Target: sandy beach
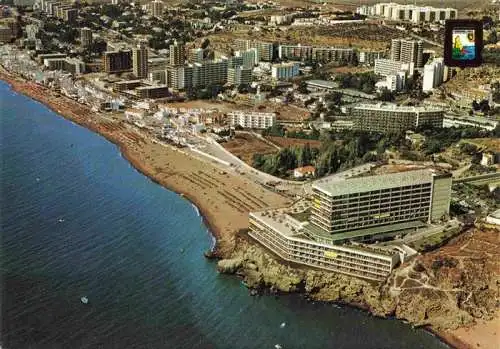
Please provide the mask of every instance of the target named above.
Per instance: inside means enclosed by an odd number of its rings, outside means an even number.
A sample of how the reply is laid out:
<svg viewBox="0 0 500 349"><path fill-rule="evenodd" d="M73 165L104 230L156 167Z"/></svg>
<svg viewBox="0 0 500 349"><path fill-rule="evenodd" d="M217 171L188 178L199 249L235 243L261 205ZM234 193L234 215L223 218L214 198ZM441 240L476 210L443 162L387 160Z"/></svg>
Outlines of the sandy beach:
<svg viewBox="0 0 500 349"><path fill-rule="evenodd" d="M0 72L0 79L10 84L14 91L24 94L46 105L62 116L103 136L118 146L124 157L139 171L164 187L180 194L196 205L217 241L215 251L218 256L229 256L234 247L235 238L239 231L248 228L248 212L271 207L278 207L290 204L290 200L234 173L224 172L209 160L203 160L188 153L188 150L153 142L149 135L122 121L114 120L103 113L103 118L88 107L66 97L56 94L49 89L7 73L3 68Z"/></svg>
<svg viewBox="0 0 500 349"><path fill-rule="evenodd" d="M219 257L230 258L235 247L239 231L248 229L248 212L271 207L281 207L292 203L290 199L268 190L238 174L228 171L224 172L215 164L209 160L201 159L189 153L189 150L155 142L148 133L107 114L98 114L78 102L57 94L47 88L11 75L0 67L0 79L10 84L14 90L38 101L46 105L64 117L103 136L117 145L125 158L139 171L161 185L180 194L196 205L217 241L215 252ZM498 316L492 321L479 321L471 327L450 331L441 331L436 334L444 341L457 348L499 348L499 327ZM258 245L251 243L252 247L264 251Z"/></svg>

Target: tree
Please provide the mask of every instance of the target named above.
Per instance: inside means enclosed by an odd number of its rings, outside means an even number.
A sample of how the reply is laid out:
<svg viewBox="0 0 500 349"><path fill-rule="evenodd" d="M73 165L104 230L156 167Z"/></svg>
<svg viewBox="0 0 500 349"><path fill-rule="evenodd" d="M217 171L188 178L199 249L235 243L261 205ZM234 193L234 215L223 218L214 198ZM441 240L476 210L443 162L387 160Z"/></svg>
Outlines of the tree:
<svg viewBox="0 0 500 349"><path fill-rule="evenodd" d="M309 94L309 92L307 88L307 85L305 81L301 81L298 86L297 91L300 93L305 94Z"/></svg>
<svg viewBox="0 0 500 349"><path fill-rule="evenodd" d="M395 97L393 93L394 92L392 92L386 88L383 88L380 92L378 98L379 100L384 101L391 102L389 101L394 101Z"/></svg>

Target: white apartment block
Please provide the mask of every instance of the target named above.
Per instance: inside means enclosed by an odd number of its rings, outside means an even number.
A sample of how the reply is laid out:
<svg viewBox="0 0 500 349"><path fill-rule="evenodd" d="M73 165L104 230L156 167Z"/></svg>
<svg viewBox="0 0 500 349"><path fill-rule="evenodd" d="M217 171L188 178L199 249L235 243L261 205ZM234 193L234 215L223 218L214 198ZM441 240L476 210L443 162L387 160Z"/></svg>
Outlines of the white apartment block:
<svg viewBox="0 0 500 349"><path fill-rule="evenodd" d="M443 58L436 58L430 63L425 65L424 68L423 80L422 89L424 92L428 92L442 84L444 79L444 75L445 71Z"/></svg>
<svg viewBox="0 0 500 349"><path fill-rule="evenodd" d="M405 63L389 59L375 59L374 73L386 77L390 75L395 75L402 71L406 72L408 76L413 75L414 71L414 63Z"/></svg>
<svg viewBox="0 0 500 349"><path fill-rule="evenodd" d="M272 126L276 123L276 113L251 112L243 111L237 111L228 113L228 117L230 118L230 123L232 127L238 125L244 128L259 129L265 129Z"/></svg>
<svg viewBox="0 0 500 349"><path fill-rule="evenodd" d="M251 49L240 51L236 51L235 54L236 57L242 57L242 63L243 67L248 68L252 68L259 63L257 48L252 48Z"/></svg>
<svg viewBox="0 0 500 349"><path fill-rule="evenodd" d="M283 63L279 64L273 64L271 68L272 76L274 79L279 80L286 80L299 75L299 64L297 63Z"/></svg>
<svg viewBox="0 0 500 349"><path fill-rule="evenodd" d="M417 24L425 22L437 22L444 21L448 19L456 19L458 14L456 9L450 8L437 8L429 6L406 5L394 3L379 3L372 6L362 6L357 8L356 12L363 15L383 17L389 20L398 21L409 21Z"/></svg>

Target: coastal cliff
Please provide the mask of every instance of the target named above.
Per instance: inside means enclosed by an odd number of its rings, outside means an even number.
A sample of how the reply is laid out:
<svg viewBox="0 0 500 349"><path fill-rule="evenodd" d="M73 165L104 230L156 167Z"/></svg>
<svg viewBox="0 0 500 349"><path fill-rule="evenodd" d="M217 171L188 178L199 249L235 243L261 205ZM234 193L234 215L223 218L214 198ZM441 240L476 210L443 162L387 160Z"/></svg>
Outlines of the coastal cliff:
<svg viewBox="0 0 500 349"><path fill-rule="evenodd" d="M375 283L336 273L303 267L281 261L265 249L256 244L248 237L240 237L232 254L218 263L219 271L240 274L249 288L273 293L301 292L314 300L344 303L357 306L370 311L373 315L384 317L393 316L407 321L415 326L429 326L438 331L454 329L472 324L479 319L489 320L493 318L497 309L497 288L500 283L499 268L500 247L497 230L474 230L465 233L437 251L419 256L396 269L389 279L382 283Z"/></svg>

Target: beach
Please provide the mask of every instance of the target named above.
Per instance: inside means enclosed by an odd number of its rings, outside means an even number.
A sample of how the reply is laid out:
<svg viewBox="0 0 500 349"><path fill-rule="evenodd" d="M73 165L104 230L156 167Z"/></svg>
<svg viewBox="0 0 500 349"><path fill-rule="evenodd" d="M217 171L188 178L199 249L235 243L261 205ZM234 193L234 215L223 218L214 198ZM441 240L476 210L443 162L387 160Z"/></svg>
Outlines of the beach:
<svg viewBox="0 0 500 349"><path fill-rule="evenodd" d="M266 189L238 174L222 170L209 160L202 159L188 152L189 150L162 144L156 141L146 132L124 122L104 114L98 114L80 103L55 93L49 89L0 70L0 79L10 84L13 90L26 95L46 105L64 117L101 135L118 146L123 156L130 162L132 166L158 184L181 195L197 206L211 232L216 238L215 254L222 258L231 258L243 231L248 230L248 212L273 207L282 207L292 203L290 199ZM498 322L484 322L478 320L476 325L466 329L462 328L452 331L434 331L438 336L451 345L458 348L479 348L494 348L498 347L498 331L494 331ZM251 248L266 255L265 249L249 241ZM368 290L369 285L362 283L362 287ZM347 283L358 283L348 279ZM320 277L321 272L317 272Z"/></svg>
<svg viewBox="0 0 500 349"><path fill-rule="evenodd" d="M7 73L3 68L0 72L0 79L9 83L14 91L24 94L44 104L64 117L101 135L119 147L122 154L136 169L157 183L172 191L177 192L197 206L217 241L214 252L217 256L228 257L234 248L236 233L248 228L248 212L266 208L284 206L291 203L290 199L268 190L244 177L222 170L209 160L205 160L188 153L188 149L181 149L154 141L150 135L122 121L112 119L104 114L99 115L88 107L62 95L56 94L49 89Z"/></svg>

